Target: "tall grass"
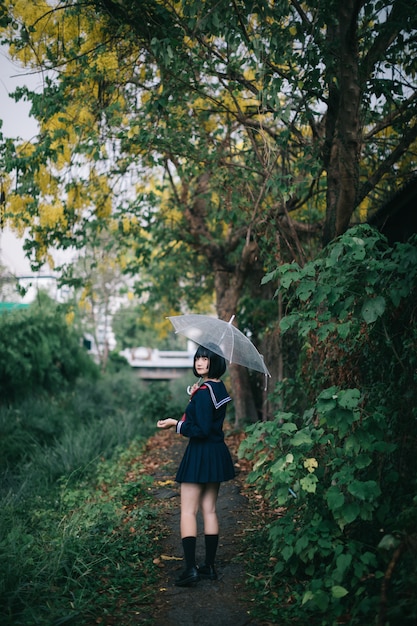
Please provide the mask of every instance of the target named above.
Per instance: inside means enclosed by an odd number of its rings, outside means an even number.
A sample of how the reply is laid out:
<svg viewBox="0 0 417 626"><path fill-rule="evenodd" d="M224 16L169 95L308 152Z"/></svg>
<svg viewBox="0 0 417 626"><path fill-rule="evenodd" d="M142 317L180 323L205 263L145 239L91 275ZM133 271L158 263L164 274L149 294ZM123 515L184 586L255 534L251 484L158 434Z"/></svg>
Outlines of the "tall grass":
<svg viewBox="0 0 417 626"><path fill-rule="evenodd" d="M64 474L87 471L90 463L99 457L108 458L117 447L125 445L135 437L147 437L154 429L156 420L163 415L179 413L180 409L176 405L168 385L159 383L146 385L130 372L104 376L97 381L80 380L72 391L55 397L43 396L9 407L0 407L0 471L7 475L16 470L23 480L25 473L41 475L46 482L54 481Z"/></svg>
<svg viewBox="0 0 417 626"><path fill-rule="evenodd" d="M96 619L120 610L120 597L127 613L143 606L143 620L147 619L147 603L152 596L155 523L154 504L149 501L146 476L136 470L143 443L155 429L155 422L161 415L178 414L179 408L172 399L168 384L142 385L132 374L120 373L94 382L81 380L72 392L53 397L44 397L0 410L1 469L0 503L0 614L4 625L21 626L95 623ZM125 478L134 463L133 473L138 479L127 483Z"/></svg>

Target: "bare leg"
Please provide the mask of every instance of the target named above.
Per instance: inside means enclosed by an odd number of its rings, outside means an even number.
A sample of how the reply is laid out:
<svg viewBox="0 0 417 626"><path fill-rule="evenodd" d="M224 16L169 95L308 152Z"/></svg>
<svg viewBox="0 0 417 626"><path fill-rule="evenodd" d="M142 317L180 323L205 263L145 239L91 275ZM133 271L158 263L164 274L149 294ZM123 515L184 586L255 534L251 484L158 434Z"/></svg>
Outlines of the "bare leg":
<svg viewBox="0 0 417 626"><path fill-rule="evenodd" d="M219 483L206 483L202 492L200 501L204 524L204 533L207 535L217 535L219 532L219 527L216 506L220 485Z"/></svg>
<svg viewBox="0 0 417 626"><path fill-rule="evenodd" d="M181 520L180 522L181 538L190 537L197 537L197 522L196 518L202 496L203 489L203 485L191 483L181 483Z"/></svg>

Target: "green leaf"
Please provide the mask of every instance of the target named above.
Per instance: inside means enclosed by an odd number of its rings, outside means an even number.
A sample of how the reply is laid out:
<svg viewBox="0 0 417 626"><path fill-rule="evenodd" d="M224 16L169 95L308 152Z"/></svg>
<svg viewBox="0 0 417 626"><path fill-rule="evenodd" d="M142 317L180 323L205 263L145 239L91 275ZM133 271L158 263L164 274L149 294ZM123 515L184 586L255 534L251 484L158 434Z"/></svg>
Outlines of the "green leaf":
<svg viewBox="0 0 417 626"><path fill-rule="evenodd" d="M361 397L361 393L358 389L354 388L355 389L340 390L338 398L338 402L341 407L348 409L352 409L357 408L359 402Z"/></svg>
<svg viewBox="0 0 417 626"><path fill-rule="evenodd" d="M344 505L345 499L344 495L337 486L332 486L327 490L326 498L328 505L331 510L340 509Z"/></svg>
<svg viewBox="0 0 417 626"><path fill-rule="evenodd" d="M357 502L351 502L346 504L341 511L341 514L345 523L348 524L352 523L358 516L360 511L359 506Z"/></svg>
<svg viewBox="0 0 417 626"><path fill-rule="evenodd" d="M285 423L279 426L279 429L281 433L290 434L293 432L297 430L297 425L291 422L287 422L289 423Z"/></svg>
<svg viewBox="0 0 417 626"><path fill-rule="evenodd" d="M302 600L302 605L303 605L314 598L314 595L312 591L311 590L307 590L304 594Z"/></svg>
<svg viewBox="0 0 417 626"><path fill-rule="evenodd" d="M267 454L263 454L255 463L253 466L253 470L257 470L260 467L269 459L269 455Z"/></svg>
<svg viewBox="0 0 417 626"><path fill-rule="evenodd" d="M332 386L322 391L319 396L319 401L320 399L327 400L337 398L337 394L339 390L340 389L336 386Z"/></svg>
<svg viewBox="0 0 417 626"><path fill-rule="evenodd" d="M300 325L299 335L304 338L307 337L310 333L316 329L318 325L316 320L312 319L309 319L311 320L303 321Z"/></svg>
<svg viewBox="0 0 417 626"><path fill-rule="evenodd" d="M288 265L280 266L281 273L280 284L284 289L288 289L292 283L298 281L300 277L301 271L300 267L296 263Z"/></svg>
<svg viewBox="0 0 417 626"><path fill-rule="evenodd" d="M317 334L318 340L321 342L325 341L329 334L334 332L336 328L336 324L334 322L330 322L319 327Z"/></svg>
<svg viewBox="0 0 417 626"><path fill-rule="evenodd" d="M316 285L314 281L305 281L307 282L302 282L299 286L296 291L297 296L299 297L302 302L306 301L312 294L315 291Z"/></svg>
<svg viewBox="0 0 417 626"><path fill-rule="evenodd" d="M296 314L291 314L293 315L288 315L282 318L280 322L280 328L282 332L283 333L292 328L300 318L300 316Z"/></svg>
<svg viewBox="0 0 417 626"><path fill-rule="evenodd" d="M341 598L347 595L349 593L348 592L344 587L337 585L336 585L331 588L331 590L333 598Z"/></svg>
<svg viewBox="0 0 417 626"><path fill-rule="evenodd" d="M336 562L336 566L340 576L343 576L346 571L350 566L352 562L352 555L350 554L341 554L337 557Z"/></svg>
<svg viewBox="0 0 417 626"><path fill-rule="evenodd" d="M352 322L347 322L337 325L337 332L339 336L343 339L347 338L352 328Z"/></svg>
<svg viewBox="0 0 417 626"><path fill-rule="evenodd" d="M261 283L263 285L269 283L269 282L277 280L278 276L278 274L277 270L272 270L274 271L269 272L262 278Z"/></svg>
<svg viewBox="0 0 417 626"><path fill-rule="evenodd" d="M290 443L294 446L298 446L306 444L309 445L313 444L312 443L312 439L310 434L308 430L304 430L298 431L292 438Z"/></svg>
<svg viewBox="0 0 417 626"><path fill-rule="evenodd" d="M373 480L365 481L353 480L347 487L348 491L355 497L359 500L371 502L375 500L380 494L380 489L377 483Z"/></svg>
<svg viewBox="0 0 417 626"><path fill-rule="evenodd" d="M308 474L308 475L301 479L300 481L300 485L303 490L309 493L315 493L318 481L317 476L314 474Z"/></svg>
<svg viewBox="0 0 417 626"><path fill-rule="evenodd" d="M350 241L351 247L351 257L356 260L363 260L366 256L366 250L365 243L364 239L357 237L352 237Z"/></svg>
<svg viewBox="0 0 417 626"><path fill-rule="evenodd" d="M331 267L338 266L340 257L343 253L344 248L343 246L340 242L336 242L336 243L332 245L329 256L327 257L325 261L326 267L330 268Z"/></svg>
<svg viewBox="0 0 417 626"><path fill-rule="evenodd" d="M314 601L319 609L323 612L327 610L329 603L329 598L328 593L327 593L323 590L318 590L314 595Z"/></svg>
<svg viewBox="0 0 417 626"><path fill-rule="evenodd" d="M370 455L363 453L355 455L355 457L354 464L356 468L361 469L363 469L369 466L372 462L372 458Z"/></svg>
<svg viewBox="0 0 417 626"><path fill-rule="evenodd" d="M305 551L309 544L309 542L308 538L306 534L301 534L295 543L295 550L296 554L300 555L301 553Z"/></svg>
<svg viewBox="0 0 417 626"><path fill-rule="evenodd" d="M377 548L389 551L393 550L398 546L400 542L399 539L390 534L386 534L381 540L378 545Z"/></svg>
<svg viewBox="0 0 417 626"><path fill-rule="evenodd" d="M281 555L284 560L287 561L290 559L294 552L294 550L292 546L284 546L281 551Z"/></svg>
<svg viewBox="0 0 417 626"><path fill-rule="evenodd" d="M362 307L361 314L366 323L370 324L376 321L380 317L382 316L385 310L386 304L385 298L381 296L376 297L368 300L364 303Z"/></svg>

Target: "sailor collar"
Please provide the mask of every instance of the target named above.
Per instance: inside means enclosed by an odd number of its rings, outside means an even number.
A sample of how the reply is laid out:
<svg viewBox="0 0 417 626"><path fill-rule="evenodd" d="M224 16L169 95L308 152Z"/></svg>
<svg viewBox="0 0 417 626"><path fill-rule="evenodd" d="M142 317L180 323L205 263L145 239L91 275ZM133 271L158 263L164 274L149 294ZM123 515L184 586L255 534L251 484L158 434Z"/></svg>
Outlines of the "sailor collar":
<svg viewBox="0 0 417 626"><path fill-rule="evenodd" d="M231 401L231 397L228 395L224 396L226 397L221 397L217 398L214 390L212 386L214 384L213 383L206 381L201 385L199 389L201 389L208 388L210 393L211 398L215 408L217 409L224 405L225 404ZM220 389L217 391L221 391L221 387ZM223 385L223 389L225 389L224 387Z"/></svg>

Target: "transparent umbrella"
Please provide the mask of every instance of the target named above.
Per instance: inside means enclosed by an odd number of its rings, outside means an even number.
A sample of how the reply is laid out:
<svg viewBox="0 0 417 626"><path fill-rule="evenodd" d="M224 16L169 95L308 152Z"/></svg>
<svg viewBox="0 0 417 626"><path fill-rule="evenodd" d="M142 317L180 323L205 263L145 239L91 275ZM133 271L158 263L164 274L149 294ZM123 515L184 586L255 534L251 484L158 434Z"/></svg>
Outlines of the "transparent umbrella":
<svg viewBox="0 0 417 626"><path fill-rule="evenodd" d="M271 376L264 362L263 357L248 338L232 324L235 315L227 322L213 317L196 314L183 315L168 317L174 327L176 333L181 334L195 342L197 344L211 349L215 352L225 357L227 361L241 365L249 369L261 372L266 376Z"/></svg>

